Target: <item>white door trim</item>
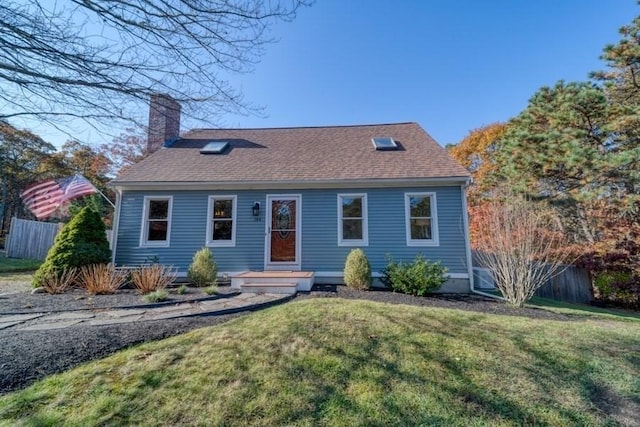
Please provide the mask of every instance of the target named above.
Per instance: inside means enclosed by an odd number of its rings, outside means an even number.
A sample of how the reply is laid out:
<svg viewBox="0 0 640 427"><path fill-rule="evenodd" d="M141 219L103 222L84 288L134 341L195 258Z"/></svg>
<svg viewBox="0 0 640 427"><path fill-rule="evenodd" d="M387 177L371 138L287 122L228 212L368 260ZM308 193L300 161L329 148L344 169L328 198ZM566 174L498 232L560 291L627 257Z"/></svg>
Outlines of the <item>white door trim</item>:
<svg viewBox="0 0 640 427"><path fill-rule="evenodd" d="M301 219L302 205L301 201L302 197L301 194L267 194L266 198L265 217L265 243L264 266L264 270L284 270L301 271L301 259L302 224ZM294 200L296 203L296 216L295 221L296 225L295 258L294 262L270 262L271 244L272 203L274 200Z"/></svg>

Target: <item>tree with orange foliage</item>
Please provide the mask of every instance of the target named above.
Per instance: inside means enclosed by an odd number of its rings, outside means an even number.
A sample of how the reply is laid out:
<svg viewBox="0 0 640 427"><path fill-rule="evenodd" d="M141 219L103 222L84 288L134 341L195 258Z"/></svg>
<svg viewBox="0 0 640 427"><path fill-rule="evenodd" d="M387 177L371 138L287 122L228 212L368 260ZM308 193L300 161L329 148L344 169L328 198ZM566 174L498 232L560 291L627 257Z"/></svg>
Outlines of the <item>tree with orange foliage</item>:
<svg viewBox="0 0 640 427"><path fill-rule="evenodd" d="M468 196L473 204L493 187L493 183L490 177L495 169L495 164L492 156L495 151L497 142L504 133L507 128L507 124L497 122L472 130L459 144L448 147L450 154L471 172L473 178L473 182L468 192Z"/></svg>

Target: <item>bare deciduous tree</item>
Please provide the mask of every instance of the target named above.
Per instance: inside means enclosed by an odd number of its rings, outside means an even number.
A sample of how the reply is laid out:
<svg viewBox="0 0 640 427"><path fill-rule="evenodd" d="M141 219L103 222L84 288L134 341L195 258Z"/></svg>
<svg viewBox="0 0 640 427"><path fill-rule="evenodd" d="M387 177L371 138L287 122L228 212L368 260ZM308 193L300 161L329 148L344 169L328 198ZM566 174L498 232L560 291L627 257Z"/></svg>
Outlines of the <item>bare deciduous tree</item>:
<svg viewBox="0 0 640 427"><path fill-rule="evenodd" d="M563 238L558 221L554 219L553 212L543 206L516 196L512 196L501 201L491 201L476 213L481 224L475 244L477 251L476 258L482 266L492 271L496 285L508 303L521 308L545 282L563 271L569 254L558 250Z"/></svg>
<svg viewBox="0 0 640 427"><path fill-rule="evenodd" d="M308 4L307 0L64 0L48 2L37 0L7 0L0 6L0 120L23 116L34 117L60 126L62 120L80 117L95 126L110 124L115 120L131 121L151 93L167 93L182 103L193 116L197 104L198 118L215 119L217 115L228 111L248 113L253 108L224 78L225 73L249 72L262 54L265 44L274 41L269 34L269 27L277 20L292 20L301 5Z"/></svg>

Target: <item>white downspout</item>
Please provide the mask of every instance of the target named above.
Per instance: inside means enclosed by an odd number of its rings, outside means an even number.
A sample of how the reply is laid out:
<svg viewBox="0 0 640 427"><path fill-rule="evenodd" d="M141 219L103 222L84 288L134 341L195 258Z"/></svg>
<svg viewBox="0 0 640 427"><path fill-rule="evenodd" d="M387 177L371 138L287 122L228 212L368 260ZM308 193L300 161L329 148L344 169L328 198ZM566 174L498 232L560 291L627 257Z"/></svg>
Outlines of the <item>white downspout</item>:
<svg viewBox="0 0 640 427"><path fill-rule="evenodd" d="M504 301L503 297L480 291L475 289L474 284L474 280L472 258L470 243L468 210L466 192L466 191L471 181L470 179L465 183L461 187L463 210L463 224L465 241L466 251L466 259L468 268L468 272L470 288L470 292L476 294Z"/></svg>
<svg viewBox="0 0 640 427"><path fill-rule="evenodd" d="M114 212L114 217L112 235L111 241L112 251L112 258L111 263L115 266L116 251L117 245L117 238L118 234L119 222L122 200L122 192L121 188L117 187L115 188L116 198L116 202Z"/></svg>

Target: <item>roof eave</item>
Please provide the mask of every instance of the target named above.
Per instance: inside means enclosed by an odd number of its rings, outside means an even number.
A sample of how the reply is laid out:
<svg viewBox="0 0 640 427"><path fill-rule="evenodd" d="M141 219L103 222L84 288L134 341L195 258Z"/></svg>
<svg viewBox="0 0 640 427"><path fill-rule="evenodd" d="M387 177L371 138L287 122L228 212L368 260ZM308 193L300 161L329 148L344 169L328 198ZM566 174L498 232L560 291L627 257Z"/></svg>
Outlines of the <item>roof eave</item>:
<svg viewBox="0 0 640 427"><path fill-rule="evenodd" d="M293 180L259 181L189 181L182 182L176 181L124 181L115 180L109 183L110 187L125 190L245 190L306 189L341 188L372 188L395 187L445 186L460 185L467 185L470 180L470 176L452 176L448 177L410 178L349 179L341 180Z"/></svg>

